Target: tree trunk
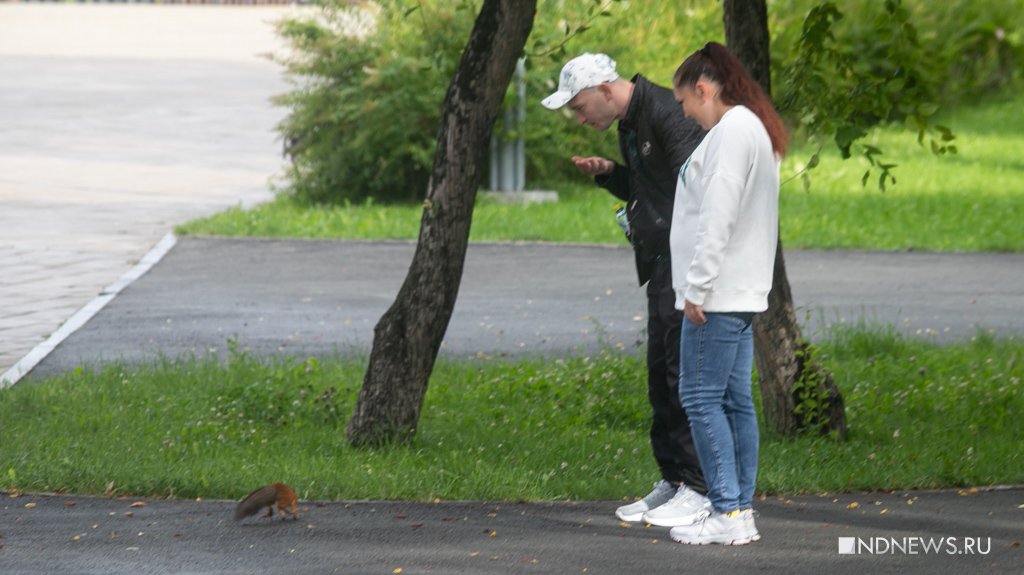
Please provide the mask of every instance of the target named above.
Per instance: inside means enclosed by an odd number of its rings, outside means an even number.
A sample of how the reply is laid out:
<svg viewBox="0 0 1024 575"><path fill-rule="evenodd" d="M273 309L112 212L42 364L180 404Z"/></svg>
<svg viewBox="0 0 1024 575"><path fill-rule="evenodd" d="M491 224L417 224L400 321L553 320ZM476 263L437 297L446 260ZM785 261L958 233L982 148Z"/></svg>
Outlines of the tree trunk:
<svg viewBox="0 0 1024 575"><path fill-rule="evenodd" d="M406 278L393 304L377 324L369 364L354 413L348 423L347 436L352 445L371 445L394 441L406 441L414 437L432 369L454 307L462 276L473 208L491 131L516 64L533 24L536 0L485 0L445 97L431 176L426 196L417 248Z"/></svg>
<svg viewBox="0 0 1024 575"><path fill-rule="evenodd" d="M840 437L845 437L846 427L843 399L830 374L815 360L812 345L801 336L786 270L782 242L778 240L768 310L756 316L754 323L755 358L766 424L783 435L791 435L801 430L808 429L825 433L834 432ZM769 33L765 0L724 0L724 22L727 45L764 89L767 94L771 95Z"/></svg>

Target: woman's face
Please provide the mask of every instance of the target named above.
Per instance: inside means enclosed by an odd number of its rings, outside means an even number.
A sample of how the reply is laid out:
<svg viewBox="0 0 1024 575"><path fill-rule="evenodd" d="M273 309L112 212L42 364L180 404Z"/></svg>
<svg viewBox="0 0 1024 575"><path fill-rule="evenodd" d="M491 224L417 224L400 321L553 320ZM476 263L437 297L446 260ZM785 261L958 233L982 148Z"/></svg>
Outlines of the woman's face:
<svg viewBox="0 0 1024 575"><path fill-rule="evenodd" d="M708 92L703 84L699 83L693 86L674 87L673 92L676 100L681 105L684 115L694 120L705 130L709 130L716 122L713 116L713 112Z"/></svg>

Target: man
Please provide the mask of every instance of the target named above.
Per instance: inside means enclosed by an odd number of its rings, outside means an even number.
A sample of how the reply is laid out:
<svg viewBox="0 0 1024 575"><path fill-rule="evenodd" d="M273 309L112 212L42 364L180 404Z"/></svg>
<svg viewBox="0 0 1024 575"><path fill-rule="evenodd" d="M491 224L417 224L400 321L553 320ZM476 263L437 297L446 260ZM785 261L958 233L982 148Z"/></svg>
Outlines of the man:
<svg viewBox="0 0 1024 575"><path fill-rule="evenodd" d="M678 395L680 339L682 312L675 309L669 248L669 235L676 184L680 168L705 135L694 121L685 118L671 91L637 75L628 81L618 76L615 62L606 55L586 53L569 61L561 71L558 89L541 103L552 110L568 105L579 122L603 132L618 120L618 138L624 165L603 157L571 157L579 172L595 177L595 183L626 203L626 234L633 247L640 286L647 284L648 310L648 393L654 416L649 437L662 478L645 498L615 510L621 521L643 521L662 526L690 525L710 512L705 483L687 419Z"/></svg>

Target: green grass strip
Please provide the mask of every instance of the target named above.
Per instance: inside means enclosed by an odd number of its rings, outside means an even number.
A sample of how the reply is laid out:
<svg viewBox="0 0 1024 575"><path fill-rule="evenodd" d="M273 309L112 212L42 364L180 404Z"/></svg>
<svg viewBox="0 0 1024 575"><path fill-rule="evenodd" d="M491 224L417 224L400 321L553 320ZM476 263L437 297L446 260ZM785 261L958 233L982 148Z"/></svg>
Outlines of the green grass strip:
<svg viewBox="0 0 1024 575"><path fill-rule="evenodd" d="M843 162L829 146L821 155L821 164L809 173L811 187L807 191L797 175L816 149L806 144L793 148L782 167L784 183L780 198L780 228L784 245L790 249L849 249L984 252L991 251L1024 252L1024 160L1020 158L1024 128L1024 115L1019 113L1024 97L1008 100L996 100L968 109L958 110L943 121L956 132L959 154L937 157L916 143L916 136L894 128L875 131L867 142L884 150L883 162L896 164L897 183L880 192L874 174L866 187L861 184L868 163L858 157ZM299 206L283 196L275 201L249 209L236 208L177 227L178 233L225 236L373 239L417 239L422 207L415 205L381 205L371 202L342 206ZM510 205L481 197L474 210L471 241L540 241L603 244L625 244L613 216L617 200L582 177L573 183L550 186L561 194L559 202L528 205Z"/></svg>
<svg viewBox="0 0 1024 575"><path fill-rule="evenodd" d="M131 494L170 497L235 498L271 480L292 483L306 499L490 499L513 500L616 499L644 494L658 477L646 436L649 420L643 359L611 350L594 356L551 359L440 361L434 373L415 442L408 446L356 451L345 443L344 428L362 380L365 358L259 360L237 351L222 359L167 361L137 366L107 365L97 370L80 369L57 378L24 382L0 393L0 421L4 422L0 452L0 484L17 490ZM1017 419L1024 410L1022 342L979 336L972 342L946 346L902 338L890 331L858 328L835 332L820 348L845 397L850 432L845 443L826 438L785 439L763 430L759 490L768 494L1024 483L1024 428Z"/></svg>

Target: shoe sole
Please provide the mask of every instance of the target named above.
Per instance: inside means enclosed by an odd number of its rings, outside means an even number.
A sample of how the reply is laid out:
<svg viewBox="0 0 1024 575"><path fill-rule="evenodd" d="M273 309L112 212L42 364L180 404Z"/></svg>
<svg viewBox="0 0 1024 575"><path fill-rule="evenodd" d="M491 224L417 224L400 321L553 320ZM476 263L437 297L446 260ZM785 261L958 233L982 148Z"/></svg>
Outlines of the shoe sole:
<svg viewBox="0 0 1024 575"><path fill-rule="evenodd" d="M708 515L704 511L690 516L681 518L677 517L663 518L651 518L646 516L642 517L645 522L655 526L664 527L673 527L693 525Z"/></svg>
<svg viewBox="0 0 1024 575"><path fill-rule="evenodd" d="M718 544L730 546L735 546L750 544L754 539L750 538L729 539L721 540L710 539L708 540L690 540L679 538L672 536L672 539L678 543L692 545L701 545Z"/></svg>
<svg viewBox="0 0 1024 575"><path fill-rule="evenodd" d="M616 516L622 521L627 522L639 522L643 517L644 511L636 514L621 514L618 512L616 512Z"/></svg>

